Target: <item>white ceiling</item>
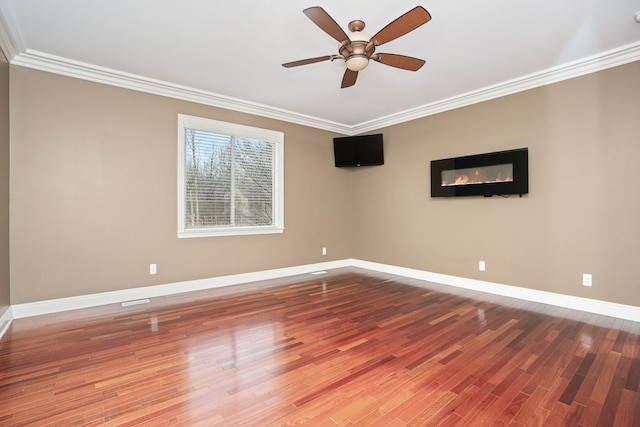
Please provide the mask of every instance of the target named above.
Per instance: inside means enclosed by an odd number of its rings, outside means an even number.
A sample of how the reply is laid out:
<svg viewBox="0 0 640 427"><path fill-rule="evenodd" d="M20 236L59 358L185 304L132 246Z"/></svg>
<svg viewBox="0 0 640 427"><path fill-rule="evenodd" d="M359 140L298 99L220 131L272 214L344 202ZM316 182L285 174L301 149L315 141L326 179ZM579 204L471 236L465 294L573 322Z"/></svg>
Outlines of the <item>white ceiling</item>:
<svg viewBox="0 0 640 427"><path fill-rule="evenodd" d="M361 132L640 59L640 25L633 17L640 9L640 0L484 0L440 0L371 2L363 0L338 1L334 0L227 1L213 0L0 0L0 44L15 64L272 117L349 134ZM362 19L372 34L416 5L424 5L434 19L408 34L380 47L376 51L409 55L427 60L426 65L415 73L374 63L360 73L355 87L340 89L344 61L322 62L285 70L281 63L337 53L337 43L301 13L305 7L322 6L345 30L349 20Z"/></svg>

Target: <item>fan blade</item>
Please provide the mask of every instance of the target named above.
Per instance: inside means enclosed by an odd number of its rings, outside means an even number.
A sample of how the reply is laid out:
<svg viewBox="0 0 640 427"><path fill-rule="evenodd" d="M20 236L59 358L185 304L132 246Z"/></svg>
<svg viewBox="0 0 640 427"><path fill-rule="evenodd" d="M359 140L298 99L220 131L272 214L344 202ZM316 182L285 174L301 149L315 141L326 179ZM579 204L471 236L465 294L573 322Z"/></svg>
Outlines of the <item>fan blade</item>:
<svg viewBox="0 0 640 427"><path fill-rule="evenodd" d="M416 58L402 55L383 53L374 54L371 59L373 59L377 62L393 67L411 71L416 71L424 65L425 61L421 59Z"/></svg>
<svg viewBox="0 0 640 427"><path fill-rule="evenodd" d="M303 60L294 61L282 64L283 67L288 68L300 66L328 60L332 58L331 54L326 56L318 57L305 59Z"/></svg>
<svg viewBox="0 0 640 427"><path fill-rule="evenodd" d="M377 47L378 46L393 40L410 32L431 20L431 16L428 11L421 6L417 6L389 24L373 36L372 39Z"/></svg>
<svg viewBox="0 0 640 427"><path fill-rule="evenodd" d="M321 29L333 38L339 42L348 40L348 37L344 31L324 9L316 6L317 7L311 7L303 10L303 13L317 25Z"/></svg>
<svg viewBox="0 0 640 427"><path fill-rule="evenodd" d="M349 69L346 69L342 81L341 88L344 88L352 86L356 83L357 75L358 77L358 73L357 71L353 71Z"/></svg>

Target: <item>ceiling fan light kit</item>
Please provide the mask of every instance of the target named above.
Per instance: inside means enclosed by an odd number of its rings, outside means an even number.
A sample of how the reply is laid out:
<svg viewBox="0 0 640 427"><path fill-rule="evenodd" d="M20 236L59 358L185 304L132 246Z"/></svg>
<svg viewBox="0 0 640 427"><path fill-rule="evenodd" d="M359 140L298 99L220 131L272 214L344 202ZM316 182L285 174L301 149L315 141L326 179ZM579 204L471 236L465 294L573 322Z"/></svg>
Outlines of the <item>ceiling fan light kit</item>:
<svg viewBox="0 0 640 427"><path fill-rule="evenodd" d="M375 48L373 43L370 43L371 35L362 31L365 24L361 21L352 21L349 25L349 29L354 28L348 35L349 40L338 43L338 50L341 57L345 59L346 67L352 71L360 71L367 67L371 53Z"/></svg>
<svg viewBox="0 0 640 427"><path fill-rule="evenodd" d="M316 6L304 9L303 13L319 27L338 42L338 54L312 58L281 64L286 68L294 67L329 60L344 59L346 66L341 88L354 86L359 72L366 68L371 60L393 67L411 71L416 71L424 65L424 60L407 56L394 54L381 54L375 53L376 47L400 37L410 32L432 19L428 11L421 6L415 7L386 26L373 36L363 31L365 24L362 20L351 21L348 26L349 34L345 33L342 29L324 9Z"/></svg>

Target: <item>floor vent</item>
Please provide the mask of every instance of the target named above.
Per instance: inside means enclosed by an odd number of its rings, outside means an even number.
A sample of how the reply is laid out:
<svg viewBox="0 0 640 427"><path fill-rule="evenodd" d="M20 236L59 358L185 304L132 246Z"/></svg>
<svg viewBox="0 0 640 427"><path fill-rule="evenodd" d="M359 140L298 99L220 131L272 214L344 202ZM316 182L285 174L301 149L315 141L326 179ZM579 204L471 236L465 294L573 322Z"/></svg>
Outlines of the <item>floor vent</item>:
<svg viewBox="0 0 640 427"><path fill-rule="evenodd" d="M141 300L137 300L124 302L121 303L122 307L127 307L137 305L145 304L150 303L150 300L148 299L139 299Z"/></svg>

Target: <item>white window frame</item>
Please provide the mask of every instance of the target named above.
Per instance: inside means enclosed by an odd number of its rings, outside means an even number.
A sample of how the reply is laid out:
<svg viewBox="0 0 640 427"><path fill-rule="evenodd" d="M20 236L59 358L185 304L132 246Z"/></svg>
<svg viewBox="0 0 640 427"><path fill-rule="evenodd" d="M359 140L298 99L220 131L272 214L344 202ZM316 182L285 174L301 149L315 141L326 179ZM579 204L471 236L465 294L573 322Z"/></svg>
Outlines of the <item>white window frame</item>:
<svg viewBox="0 0 640 427"><path fill-rule="evenodd" d="M182 114L178 114L178 226L177 237L182 238L245 235L284 233L284 136L282 132L242 125ZM274 213L273 224L268 226L247 226L243 227L231 226L190 229L185 228L185 145L186 129L193 129L227 135L256 139L273 143L275 150L275 160L273 177L273 199Z"/></svg>

